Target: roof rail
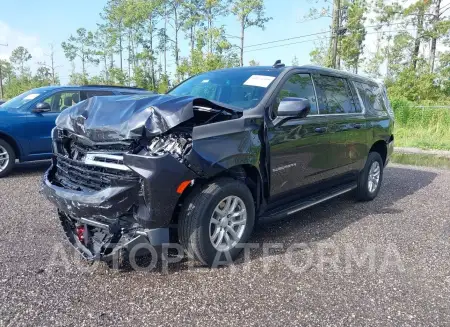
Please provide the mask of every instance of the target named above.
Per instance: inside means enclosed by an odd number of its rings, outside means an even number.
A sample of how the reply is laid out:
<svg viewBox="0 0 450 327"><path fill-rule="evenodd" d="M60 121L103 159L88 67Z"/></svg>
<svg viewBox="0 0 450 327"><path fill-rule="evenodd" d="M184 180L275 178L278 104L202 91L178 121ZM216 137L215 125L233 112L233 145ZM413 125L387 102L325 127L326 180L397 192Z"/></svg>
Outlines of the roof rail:
<svg viewBox="0 0 450 327"><path fill-rule="evenodd" d="M87 87L91 87L108 88L117 88L130 89L134 89L139 90L148 91L147 89L138 87L127 86L109 85L100 85L92 84L88 84L86 85L82 85L80 86Z"/></svg>

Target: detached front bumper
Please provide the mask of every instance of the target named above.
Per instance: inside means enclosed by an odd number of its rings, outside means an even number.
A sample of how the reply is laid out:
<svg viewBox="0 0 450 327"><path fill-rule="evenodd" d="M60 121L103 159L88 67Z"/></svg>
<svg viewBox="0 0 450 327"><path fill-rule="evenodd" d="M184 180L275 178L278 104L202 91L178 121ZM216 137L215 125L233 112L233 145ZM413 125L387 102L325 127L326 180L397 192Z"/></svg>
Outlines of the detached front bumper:
<svg viewBox="0 0 450 327"><path fill-rule="evenodd" d="M74 219L61 212L58 212L59 218L68 242L87 260L92 261L98 260L105 261L114 261L119 260L121 251L125 251L132 254L135 249L134 255L139 255L150 246L158 246L169 242L169 233L168 228L161 228L149 230L134 226L128 229L121 228L117 225L106 225L90 219Z"/></svg>
<svg viewBox="0 0 450 327"><path fill-rule="evenodd" d="M169 236L168 229L180 196L177 189L181 182L195 179L197 175L173 157L169 155L158 157L151 157L143 155L124 154L123 159L123 164L133 171L136 179L127 178L122 181L119 176L106 188L98 190L74 189L66 187L58 181L58 156L53 157L52 165L45 174L42 186L42 193L57 207L64 230L69 241L88 259L98 259L102 260L110 256L119 249L131 247L140 243L148 243L152 245L158 245L169 242ZM76 166L77 171L80 172L80 167Z"/></svg>

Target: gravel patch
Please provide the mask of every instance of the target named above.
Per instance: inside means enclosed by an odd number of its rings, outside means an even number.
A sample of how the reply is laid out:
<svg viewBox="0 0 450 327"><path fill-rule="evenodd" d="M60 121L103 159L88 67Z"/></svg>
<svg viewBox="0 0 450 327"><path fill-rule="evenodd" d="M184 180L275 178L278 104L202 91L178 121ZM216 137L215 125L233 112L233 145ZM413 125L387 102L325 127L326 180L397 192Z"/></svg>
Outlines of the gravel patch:
<svg viewBox="0 0 450 327"><path fill-rule="evenodd" d="M166 326L223 324L229 326L317 326L448 326L450 317L450 171L392 165L386 169L382 189L377 199L369 203L358 203L346 195L302 212L291 219L258 226L250 240L260 248L250 251L250 260L245 262L243 256L232 266L216 269L208 269L186 261L169 265L167 270L159 264L153 271L112 270L101 264L90 265L83 262L66 246L55 210L39 193L40 180L48 163L20 166L12 176L0 180L0 326L112 326L149 325Z"/></svg>

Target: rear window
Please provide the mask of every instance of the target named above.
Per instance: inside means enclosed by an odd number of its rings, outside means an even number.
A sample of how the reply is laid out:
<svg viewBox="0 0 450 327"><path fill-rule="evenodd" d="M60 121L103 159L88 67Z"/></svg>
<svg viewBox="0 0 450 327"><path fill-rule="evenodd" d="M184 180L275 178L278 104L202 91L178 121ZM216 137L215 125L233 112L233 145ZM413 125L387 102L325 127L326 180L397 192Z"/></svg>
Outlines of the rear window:
<svg viewBox="0 0 450 327"><path fill-rule="evenodd" d="M80 92L81 100L85 100L92 97L97 96L109 96L114 95L114 93L110 91L109 91L90 90L86 91L82 91Z"/></svg>
<svg viewBox="0 0 450 327"><path fill-rule="evenodd" d="M359 82L353 82L358 92L365 109L373 113L384 114L388 113L387 112L386 101L385 101L383 89L381 87Z"/></svg>

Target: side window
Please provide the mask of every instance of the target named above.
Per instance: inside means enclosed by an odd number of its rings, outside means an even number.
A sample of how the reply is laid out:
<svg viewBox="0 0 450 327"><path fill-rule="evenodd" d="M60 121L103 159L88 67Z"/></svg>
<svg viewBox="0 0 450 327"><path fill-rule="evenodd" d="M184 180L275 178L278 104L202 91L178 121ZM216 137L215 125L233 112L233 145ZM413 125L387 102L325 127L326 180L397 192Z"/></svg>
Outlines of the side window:
<svg viewBox="0 0 450 327"><path fill-rule="evenodd" d="M132 95L141 94L139 93L135 92L137 93L131 92L122 92L121 90L120 94L123 95Z"/></svg>
<svg viewBox="0 0 450 327"><path fill-rule="evenodd" d="M320 113L327 114L331 114L354 113L358 112L351 92L348 83L345 79L336 77L326 76L320 75L315 79L320 90L321 97L321 104Z"/></svg>
<svg viewBox="0 0 450 327"><path fill-rule="evenodd" d="M80 96L81 100L85 100L94 96L109 96L114 95L113 92L109 91L99 91L95 90L93 91L81 91Z"/></svg>
<svg viewBox="0 0 450 327"><path fill-rule="evenodd" d="M80 101L80 93L77 91L66 91L62 92L58 92L50 96L44 100L42 101L50 104L52 113L53 112L60 112L65 109L73 105L74 105Z"/></svg>
<svg viewBox="0 0 450 327"><path fill-rule="evenodd" d="M291 97L304 98L309 100L311 107L310 115L318 114L316 98L312 81L310 74L296 74L292 76L285 82L277 96L276 101L276 108L278 108L279 104L283 98L287 97Z"/></svg>
<svg viewBox="0 0 450 327"><path fill-rule="evenodd" d="M381 87L358 82L354 82L363 103L366 109L374 113L386 113L386 106L385 101L383 95L383 91Z"/></svg>

